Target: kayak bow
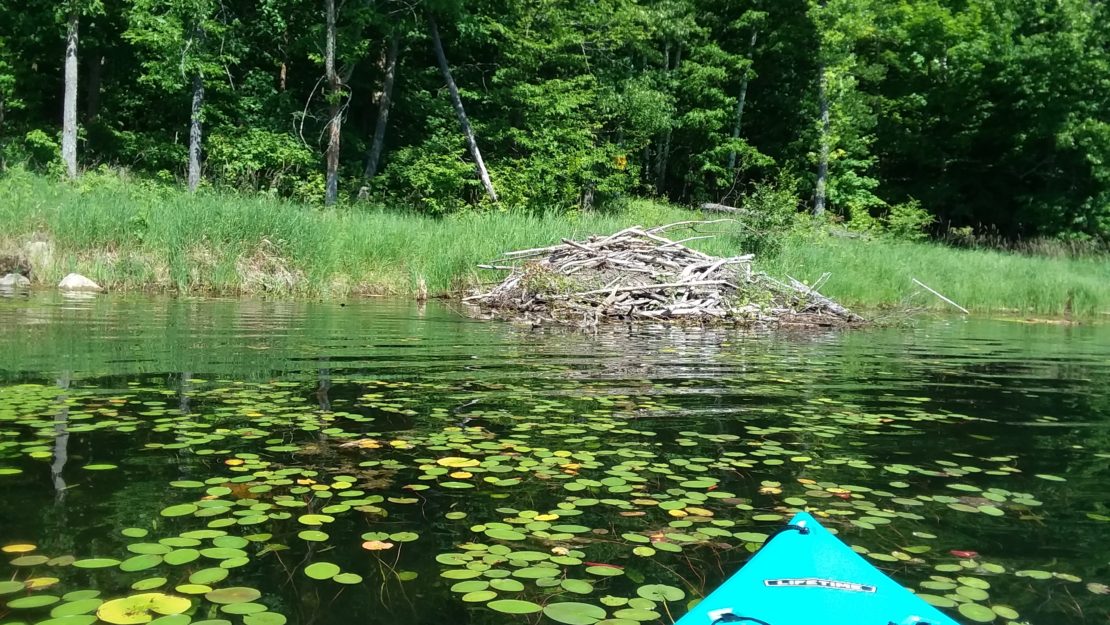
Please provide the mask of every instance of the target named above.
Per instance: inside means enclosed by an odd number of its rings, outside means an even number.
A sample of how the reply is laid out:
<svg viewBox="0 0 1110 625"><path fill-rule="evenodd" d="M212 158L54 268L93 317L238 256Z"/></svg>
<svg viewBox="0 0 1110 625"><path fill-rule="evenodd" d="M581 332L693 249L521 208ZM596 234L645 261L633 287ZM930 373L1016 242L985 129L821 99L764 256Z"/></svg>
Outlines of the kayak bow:
<svg viewBox="0 0 1110 625"><path fill-rule="evenodd" d="M750 625L937 625L960 625L900 585L870 564L817 522L811 515L803 512L796 515L787 526L771 537L743 567L678 621L675 625L720 625L731 623Z"/></svg>

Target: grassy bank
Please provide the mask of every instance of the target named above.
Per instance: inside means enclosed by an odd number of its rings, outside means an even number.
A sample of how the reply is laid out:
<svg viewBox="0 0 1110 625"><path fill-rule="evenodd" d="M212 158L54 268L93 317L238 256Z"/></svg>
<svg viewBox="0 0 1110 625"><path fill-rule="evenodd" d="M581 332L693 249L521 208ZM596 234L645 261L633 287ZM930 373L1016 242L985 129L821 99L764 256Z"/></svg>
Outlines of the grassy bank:
<svg viewBox="0 0 1110 625"><path fill-rule="evenodd" d="M91 174L76 187L16 170L0 180L0 257L18 254L32 239L49 241L52 252L33 277L38 286L51 286L69 271L81 272L113 290L151 289L219 293L272 293L285 296L340 297L363 294L412 294L423 281L432 294L458 290L485 278L474 265L496 258L502 251L540 246L568 237L611 232L632 224L655 225L698 217L686 210L645 201L633 202L622 212L540 216L510 213L475 214L438 219L394 211L348 208L324 210L261 197L205 193L192 197L178 191ZM1054 315L1063 313L1069 300L1076 316L1110 315L1110 262L1105 258L1077 259L1031 257L981 250L957 250L933 244L828 238L809 231L784 235L781 253L762 262L765 271L812 281L828 270L833 275L822 291L853 306L876 307L909 303L939 309L948 306L911 284L916 277L972 310ZM723 225L723 236L692 244L712 254L739 254L739 226Z"/></svg>

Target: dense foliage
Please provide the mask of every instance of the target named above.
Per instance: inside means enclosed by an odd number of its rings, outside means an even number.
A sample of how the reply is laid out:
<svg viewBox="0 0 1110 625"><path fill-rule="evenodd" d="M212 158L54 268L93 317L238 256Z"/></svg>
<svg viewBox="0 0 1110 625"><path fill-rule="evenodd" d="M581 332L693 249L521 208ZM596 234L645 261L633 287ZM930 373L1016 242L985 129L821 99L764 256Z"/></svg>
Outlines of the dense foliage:
<svg viewBox="0 0 1110 625"><path fill-rule="evenodd" d="M520 0L343 0L335 3L334 72L328 72L327 0L66 0L0 0L0 156L63 172L58 155L67 28L79 21L79 161L84 168L108 165L185 183L191 133L199 145L204 184L243 188L314 201L324 199L326 149L339 141L339 197L408 205L436 215L494 203L479 179L447 85L451 75L502 206L574 210L652 194L683 202L736 202L768 182L795 195L801 209L824 197L829 212L864 229L884 224L893 230L963 227L1001 236L1110 237L1110 5L1084 0ZM377 125L383 127L380 166L366 167ZM438 32L449 68L437 62L432 31Z"/></svg>

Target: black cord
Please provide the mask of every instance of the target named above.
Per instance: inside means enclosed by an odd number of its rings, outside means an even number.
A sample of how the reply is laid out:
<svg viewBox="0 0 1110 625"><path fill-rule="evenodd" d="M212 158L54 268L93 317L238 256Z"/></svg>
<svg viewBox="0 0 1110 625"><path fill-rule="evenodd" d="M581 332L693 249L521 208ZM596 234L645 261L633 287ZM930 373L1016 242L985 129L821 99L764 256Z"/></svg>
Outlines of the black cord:
<svg viewBox="0 0 1110 625"><path fill-rule="evenodd" d="M748 622L755 623L758 625L771 625L765 621L756 618L737 615L730 613L726 613L712 622L711 625L717 625L721 623L729 623Z"/></svg>

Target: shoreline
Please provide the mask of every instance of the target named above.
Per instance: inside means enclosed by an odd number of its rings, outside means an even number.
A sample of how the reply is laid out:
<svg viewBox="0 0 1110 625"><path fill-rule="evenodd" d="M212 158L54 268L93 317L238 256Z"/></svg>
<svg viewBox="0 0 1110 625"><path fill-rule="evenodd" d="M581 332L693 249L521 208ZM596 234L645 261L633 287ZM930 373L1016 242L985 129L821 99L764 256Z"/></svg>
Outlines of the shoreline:
<svg viewBox="0 0 1110 625"><path fill-rule="evenodd" d="M433 297L455 299L478 285L497 283L502 275L477 268L509 251L555 244L561 240L615 232L632 225L651 226L718 216L646 200L630 200L618 211L555 214L491 211L436 218L369 205L322 209L264 197L203 192L193 196L168 188L89 176L77 186L29 173L11 171L0 179L0 275L9 269L2 261L18 257L30 265L34 290L52 289L69 272L87 276L111 292L338 300L354 297ZM820 292L850 308L882 315L884 311L949 312L954 307L913 284L917 279L978 316L1090 321L1110 319L1110 257L1049 257L878 237L842 238L801 219L774 235L763 254L756 250L755 267L771 275L813 284L827 272L831 274ZM751 251L751 236L739 222L725 222L690 234L713 237L690 242L690 247L723 258ZM25 253L33 242L41 248L37 254Z"/></svg>

